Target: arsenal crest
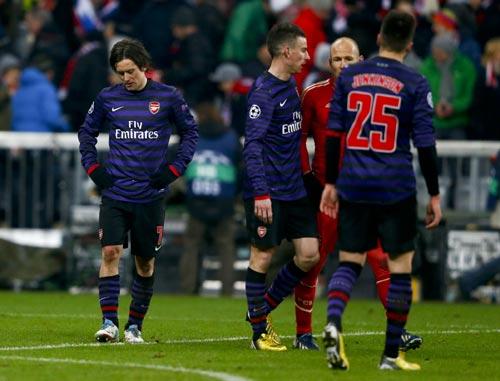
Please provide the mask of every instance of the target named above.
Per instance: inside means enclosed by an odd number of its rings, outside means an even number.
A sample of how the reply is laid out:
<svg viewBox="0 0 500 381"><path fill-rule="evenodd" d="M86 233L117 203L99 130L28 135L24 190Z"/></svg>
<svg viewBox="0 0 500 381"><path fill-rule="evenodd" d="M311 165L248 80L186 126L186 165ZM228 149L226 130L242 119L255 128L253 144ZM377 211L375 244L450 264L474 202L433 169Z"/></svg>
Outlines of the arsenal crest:
<svg viewBox="0 0 500 381"><path fill-rule="evenodd" d="M257 233L260 238L262 238L266 235L267 231L267 228L264 226L259 226L257 229Z"/></svg>
<svg viewBox="0 0 500 381"><path fill-rule="evenodd" d="M98 234L99 240L102 240L103 236L103 230L101 227L98 231Z"/></svg>
<svg viewBox="0 0 500 381"><path fill-rule="evenodd" d="M149 111L153 114L157 114L160 109L160 103L157 101L153 101L149 102Z"/></svg>

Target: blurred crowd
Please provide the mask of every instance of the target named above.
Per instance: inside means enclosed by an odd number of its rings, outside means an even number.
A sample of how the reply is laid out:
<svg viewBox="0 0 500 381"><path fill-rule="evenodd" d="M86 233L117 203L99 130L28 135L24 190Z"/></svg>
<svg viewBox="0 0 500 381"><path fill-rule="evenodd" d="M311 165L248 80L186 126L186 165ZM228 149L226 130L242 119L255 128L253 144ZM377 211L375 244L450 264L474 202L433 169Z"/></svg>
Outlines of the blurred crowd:
<svg viewBox="0 0 500 381"><path fill-rule="evenodd" d="M122 37L129 36L141 39L151 54L155 66L148 76L180 88L193 110L207 101L216 107L224 125L242 136L244 130L246 95L253 81L269 64L270 58L265 45L265 35L276 21L292 21L306 32L311 60L296 77L299 90L328 76L328 43L340 36L349 36L356 40L365 59L376 53L376 37L383 16L392 8L404 9L416 16L418 24L413 50L405 62L428 77L433 92L436 130L440 139L471 139L500 140L500 0L266 0L0 0L0 129L15 131L77 131L93 99L102 88L117 81L107 64L109 48Z"/></svg>

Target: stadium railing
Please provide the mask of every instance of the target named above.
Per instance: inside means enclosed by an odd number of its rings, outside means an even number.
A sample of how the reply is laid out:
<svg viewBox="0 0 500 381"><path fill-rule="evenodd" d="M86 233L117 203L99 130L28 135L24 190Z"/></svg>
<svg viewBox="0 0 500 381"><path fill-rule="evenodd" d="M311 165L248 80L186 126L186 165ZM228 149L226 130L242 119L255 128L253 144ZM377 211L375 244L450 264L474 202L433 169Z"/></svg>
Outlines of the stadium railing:
<svg viewBox="0 0 500 381"><path fill-rule="evenodd" d="M25 228L50 228L56 226L67 226L71 221L71 211L78 205L96 203L94 188L81 166L77 135L69 133L26 133L0 132L0 222L4 227ZM500 148L500 142L464 141L437 141L438 154L441 160L440 168L441 188L444 206L453 205L454 209L472 212L485 211L491 165L490 160ZM108 144L107 134L101 134L98 139L97 149L100 157L106 155ZM425 183L415 164L420 197L426 199ZM311 153L315 146L311 140L309 144ZM174 135L172 143L179 140Z"/></svg>

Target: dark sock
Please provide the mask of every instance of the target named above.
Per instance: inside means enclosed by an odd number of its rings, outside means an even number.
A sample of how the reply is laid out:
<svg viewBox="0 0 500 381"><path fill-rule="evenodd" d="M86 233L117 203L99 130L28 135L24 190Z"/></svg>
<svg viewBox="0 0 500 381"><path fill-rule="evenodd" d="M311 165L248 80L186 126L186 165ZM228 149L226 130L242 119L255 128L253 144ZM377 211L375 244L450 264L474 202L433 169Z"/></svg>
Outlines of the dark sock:
<svg viewBox="0 0 500 381"><path fill-rule="evenodd" d="M349 300L354 285L362 270L362 266L356 263L344 261L345 262L340 262L329 283L328 290L327 318L328 322L332 322L336 326L339 331L342 331L342 323L341 321L342 315Z"/></svg>
<svg viewBox="0 0 500 381"><path fill-rule="evenodd" d="M253 333L253 341L260 337L260 334L266 331L267 316L266 311L266 306L264 298L265 290L265 284L266 274L255 271L250 268L247 268L245 288L248 307L248 318L252 327Z"/></svg>
<svg viewBox="0 0 500 381"><path fill-rule="evenodd" d="M267 304L267 313L269 313L277 307L284 299L286 297L291 294L294 289L300 281L307 273L303 271L297 266L293 260L292 260L281 268L265 295L265 299Z"/></svg>
<svg viewBox="0 0 500 381"><path fill-rule="evenodd" d="M398 355L402 332L405 326L411 305L412 296L411 279L410 274L391 274L391 278L389 288L386 311L387 321L386 337L384 353L387 357L396 358Z"/></svg>
<svg viewBox="0 0 500 381"><path fill-rule="evenodd" d="M118 309L120 289L120 277L118 273L117 275L105 277L99 277L98 282L99 296L99 300L103 318L103 322L105 318L106 319L111 320L117 327L119 326L118 315Z"/></svg>
<svg viewBox="0 0 500 381"><path fill-rule="evenodd" d="M153 293L154 275L150 277L143 277L138 274L135 274L131 290L131 294L132 298L129 310L129 317L125 329L134 324L138 326L138 329L142 331L143 320L148 310Z"/></svg>

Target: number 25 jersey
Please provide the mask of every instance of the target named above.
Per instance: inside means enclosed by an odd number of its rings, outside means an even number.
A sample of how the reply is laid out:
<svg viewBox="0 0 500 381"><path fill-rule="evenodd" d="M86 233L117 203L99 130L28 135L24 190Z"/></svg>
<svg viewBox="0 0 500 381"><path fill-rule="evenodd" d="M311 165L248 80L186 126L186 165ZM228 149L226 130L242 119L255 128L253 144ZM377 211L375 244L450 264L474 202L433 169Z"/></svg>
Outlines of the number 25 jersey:
<svg viewBox="0 0 500 381"><path fill-rule="evenodd" d="M435 135L432 123L433 106L431 93L426 79L414 70L396 60L380 57L376 57L344 69L336 82L336 90L331 105L327 128L345 133L345 150L337 185L340 196L348 201L382 204L392 204L416 194L416 181L413 169L410 143L411 139L415 147L427 147L435 145Z"/></svg>

